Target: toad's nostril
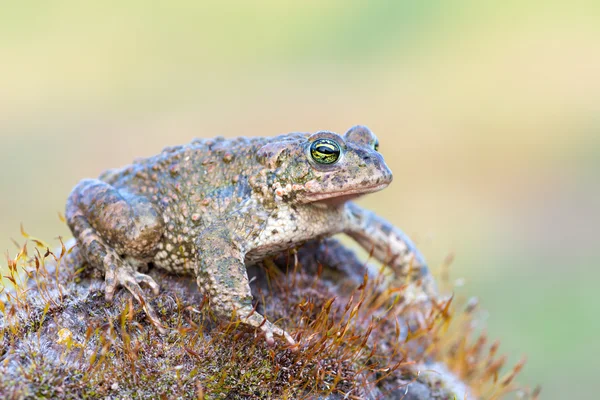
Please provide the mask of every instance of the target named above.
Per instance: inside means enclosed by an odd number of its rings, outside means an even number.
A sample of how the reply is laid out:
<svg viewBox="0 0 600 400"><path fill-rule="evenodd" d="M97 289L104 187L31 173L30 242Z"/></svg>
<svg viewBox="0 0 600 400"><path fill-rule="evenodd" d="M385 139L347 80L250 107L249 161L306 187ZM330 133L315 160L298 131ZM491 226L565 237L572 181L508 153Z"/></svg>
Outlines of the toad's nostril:
<svg viewBox="0 0 600 400"><path fill-rule="evenodd" d="M370 156L366 155L362 157L364 161L368 161L372 158Z"/></svg>

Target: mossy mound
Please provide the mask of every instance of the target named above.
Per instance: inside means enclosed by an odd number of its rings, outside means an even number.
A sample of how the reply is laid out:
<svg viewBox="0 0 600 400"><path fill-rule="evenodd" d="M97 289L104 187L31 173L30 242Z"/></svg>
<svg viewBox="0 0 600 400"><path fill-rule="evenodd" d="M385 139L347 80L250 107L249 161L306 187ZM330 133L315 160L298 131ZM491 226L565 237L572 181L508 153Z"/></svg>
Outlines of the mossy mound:
<svg viewBox="0 0 600 400"><path fill-rule="evenodd" d="M33 254L28 254L26 245L9 264L8 286L0 296L0 393L2 398L109 398L284 399L379 399L383 398L430 399L498 398L515 389L512 381L520 366L498 380L503 360L496 357L496 345L485 351L485 337L472 338L470 324L473 307L467 307L455 329L448 329L451 318L451 299L433 299L410 303L407 286L382 285L381 279L355 273L364 267L351 253L338 247L319 261L314 255L333 242L311 243L297 252L249 270L258 310L292 334L299 344L294 350L280 341L270 348L261 336L240 326L233 315L231 321L215 321L206 300L198 290L193 279L169 275L153 268L149 273L161 286L161 293L151 299L169 333L162 335L149 323L140 307L125 290L119 290L112 304L104 301L103 280L85 275L85 269L60 263L69 246L54 254L38 241Z"/></svg>

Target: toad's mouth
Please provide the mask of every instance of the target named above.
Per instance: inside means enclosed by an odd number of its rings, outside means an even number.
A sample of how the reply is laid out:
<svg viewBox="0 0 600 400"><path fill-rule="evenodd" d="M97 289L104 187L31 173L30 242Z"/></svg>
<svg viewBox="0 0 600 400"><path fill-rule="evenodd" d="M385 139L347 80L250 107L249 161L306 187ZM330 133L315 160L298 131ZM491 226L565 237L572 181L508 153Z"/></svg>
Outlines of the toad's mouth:
<svg viewBox="0 0 600 400"><path fill-rule="evenodd" d="M360 187L353 189L344 190L332 192L308 193L304 195L304 203L311 203L315 202L329 204L341 204L367 194L379 191L387 187L390 183L384 183L371 186Z"/></svg>

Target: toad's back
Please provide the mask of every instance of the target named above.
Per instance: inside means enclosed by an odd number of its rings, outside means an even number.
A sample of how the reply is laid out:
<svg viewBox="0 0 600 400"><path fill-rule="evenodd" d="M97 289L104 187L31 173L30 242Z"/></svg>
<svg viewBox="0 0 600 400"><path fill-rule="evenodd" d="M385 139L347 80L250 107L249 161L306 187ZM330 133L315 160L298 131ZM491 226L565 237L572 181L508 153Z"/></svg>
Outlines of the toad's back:
<svg viewBox="0 0 600 400"><path fill-rule="evenodd" d="M262 182L266 182L265 169L256 159L256 152L267 143L304 136L306 134L289 134L270 138L249 138L241 137L229 140L221 137L213 139L196 139L189 144L165 148L162 152L155 156L138 160L125 167L106 171L100 176L101 180L120 190L145 197L161 209L166 223L173 220L180 224L188 220L206 225L216 217L228 212L245 199L249 197L254 187Z"/></svg>

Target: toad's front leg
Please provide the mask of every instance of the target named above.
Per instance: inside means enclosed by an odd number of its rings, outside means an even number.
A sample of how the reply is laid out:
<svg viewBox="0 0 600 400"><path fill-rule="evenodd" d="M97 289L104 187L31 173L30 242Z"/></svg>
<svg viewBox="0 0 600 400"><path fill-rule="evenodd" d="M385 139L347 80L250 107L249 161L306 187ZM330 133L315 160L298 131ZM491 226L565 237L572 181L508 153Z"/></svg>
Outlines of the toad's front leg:
<svg viewBox="0 0 600 400"><path fill-rule="evenodd" d="M227 319L234 315L244 324L260 329L266 338L268 344L274 344L274 335L284 337L290 345L295 345L294 339L286 332L269 321L255 310L252 305L252 296L244 260L245 255L243 249L244 239L232 233L225 223L216 223L205 229L196 242L197 252L196 273L198 285L208 297L211 309L220 319Z"/></svg>
<svg viewBox="0 0 600 400"><path fill-rule="evenodd" d="M435 287L424 258L407 235L384 219L369 211L349 201L346 205L344 217L344 232L360 244L366 251L371 252L375 258L391 267L399 278L407 282L420 281L425 288L426 295L435 295Z"/></svg>

